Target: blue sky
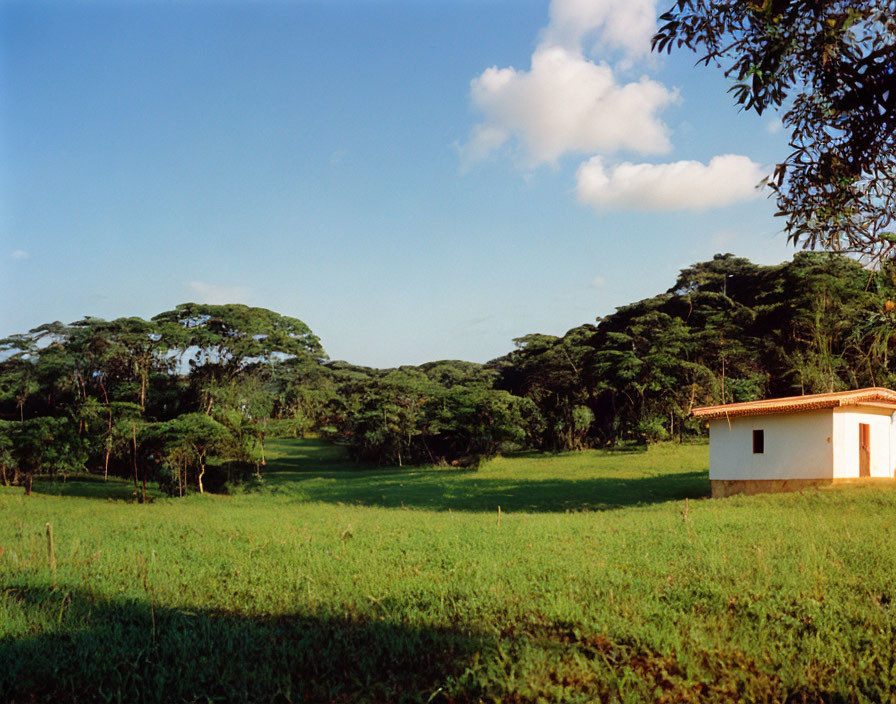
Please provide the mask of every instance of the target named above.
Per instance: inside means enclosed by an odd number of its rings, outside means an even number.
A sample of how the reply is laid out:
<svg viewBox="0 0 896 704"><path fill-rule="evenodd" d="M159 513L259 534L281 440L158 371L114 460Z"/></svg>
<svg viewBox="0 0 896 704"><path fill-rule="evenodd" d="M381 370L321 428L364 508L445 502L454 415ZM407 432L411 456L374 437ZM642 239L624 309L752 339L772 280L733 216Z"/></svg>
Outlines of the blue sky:
<svg viewBox="0 0 896 704"><path fill-rule="evenodd" d="M788 149L775 117L737 112L720 71L694 66L694 55L650 56L644 47L660 7L650 0L229 2L29 2L0 5L0 335L24 331L46 321L154 314L186 301L243 302L301 318L318 334L331 357L381 367L451 358L485 361L512 350L512 338L533 332L556 334L671 287L680 268L727 250L765 264L791 257L770 202L752 187Z"/></svg>

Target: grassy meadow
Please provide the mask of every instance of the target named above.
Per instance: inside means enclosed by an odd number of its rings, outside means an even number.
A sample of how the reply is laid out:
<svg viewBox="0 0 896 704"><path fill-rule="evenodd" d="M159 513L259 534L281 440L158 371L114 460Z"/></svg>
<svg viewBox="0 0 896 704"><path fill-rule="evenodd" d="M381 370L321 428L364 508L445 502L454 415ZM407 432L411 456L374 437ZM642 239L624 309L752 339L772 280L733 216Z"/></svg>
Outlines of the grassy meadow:
<svg viewBox="0 0 896 704"><path fill-rule="evenodd" d="M134 505L128 483L82 478L35 482L35 495L26 499L20 489L0 488L0 701L223 702L377 701L382 702L594 702L896 702L896 489L866 486L828 488L795 494L709 500L707 445L658 445L646 451L606 451L497 458L476 471L447 469L362 469L320 440L274 442L265 479L256 489L228 496L198 495ZM45 524L53 526L55 570L50 564Z"/></svg>

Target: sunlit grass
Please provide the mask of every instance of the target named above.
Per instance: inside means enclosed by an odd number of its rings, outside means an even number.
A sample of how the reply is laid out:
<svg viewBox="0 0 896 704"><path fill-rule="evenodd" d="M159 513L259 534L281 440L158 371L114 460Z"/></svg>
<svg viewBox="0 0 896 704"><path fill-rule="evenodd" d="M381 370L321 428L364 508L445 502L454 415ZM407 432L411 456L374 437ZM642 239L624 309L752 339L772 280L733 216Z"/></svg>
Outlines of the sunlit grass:
<svg viewBox="0 0 896 704"><path fill-rule="evenodd" d="M54 699L146 701L352 701L605 700L665 701L887 701L896 694L896 606L896 489L863 487L719 500L708 499L707 446L659 446L642 453L595 452L496 459L476 471L445 469L359 469L340 452L317 441L274 443L264 488L251 494L160 499L144 505L94 498L0 491L0 700ZM56 571L49 566L45 523L54 526Z"/></svg>

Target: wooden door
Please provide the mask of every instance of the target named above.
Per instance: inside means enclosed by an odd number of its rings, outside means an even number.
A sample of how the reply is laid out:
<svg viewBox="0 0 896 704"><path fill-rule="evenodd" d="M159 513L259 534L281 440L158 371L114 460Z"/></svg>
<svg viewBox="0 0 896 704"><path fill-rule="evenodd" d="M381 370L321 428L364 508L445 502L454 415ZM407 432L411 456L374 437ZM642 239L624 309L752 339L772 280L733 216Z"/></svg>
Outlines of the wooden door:
<svg viewBox="0 0 896 704"><path fill-rule="evenodd" d="M871 455L870 448L870 424L859 423L859 477L870 477L870 459Z"/></svg>

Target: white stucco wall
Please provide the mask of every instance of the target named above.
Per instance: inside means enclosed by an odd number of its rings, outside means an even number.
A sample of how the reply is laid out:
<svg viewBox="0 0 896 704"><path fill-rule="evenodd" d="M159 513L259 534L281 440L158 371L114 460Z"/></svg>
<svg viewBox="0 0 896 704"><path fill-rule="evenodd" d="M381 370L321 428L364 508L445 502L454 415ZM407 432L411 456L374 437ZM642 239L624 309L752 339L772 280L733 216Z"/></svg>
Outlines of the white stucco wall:
<svg viewBox="0 0 896 704"><path fill-rule="evenodd" d="M892 411L870 407L858 406L834 409L833 422L835 443L834 462L834 478L859 478L859 423L869 424L870 440L870 476L875 477L893 477L893 459L891 455L891 439L893 434Z"/></svg>
<svg viewBox="0 0 896 704"><path fill-rule="evenodd" d="M891 419L889 435L890 436L889 447L889 459L888 466L893 468L894 472L892 476L896 479L896 416L895 414L892 421Z"/></svg>
<svg viewBox="0 0 896 704"><path fill-rule="evenodd" d="M710 420L710 480L810 479L832 478L834 470L833 436L835 431L832 410L741 417L728 420L723 418ZM764 454L753 454L753 429L764 429ZM856 448L856 463L859 456Z"/></svg>

